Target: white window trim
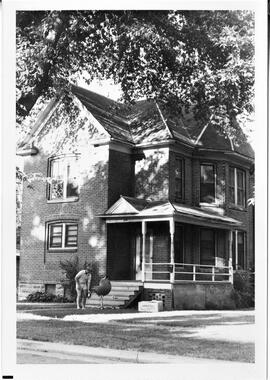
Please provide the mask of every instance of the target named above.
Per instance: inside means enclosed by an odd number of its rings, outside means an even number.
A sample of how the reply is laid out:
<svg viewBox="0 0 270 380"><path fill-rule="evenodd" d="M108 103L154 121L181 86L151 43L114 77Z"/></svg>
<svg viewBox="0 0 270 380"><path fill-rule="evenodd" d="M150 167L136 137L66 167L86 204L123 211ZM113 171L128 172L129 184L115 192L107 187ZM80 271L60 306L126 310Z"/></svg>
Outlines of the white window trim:
<svg viewBox="0 0 270 380"><path fill-rule="evenodd" d="M76 201L79 199L79 195L77 196L67 197L67 187L68 179L67 170L65 170L63 177L63 197L59 198L52 198L52 185L50 185L49 190L49 199L47 199L48 203L53 203L72 202ZM67 154L69 155L64 155L52 157L49 160L49 176L53 181L54 177L52 177L52 164L58 160L62 160L65 161L65 159L74 158L76 162L79 158L79 154ZM67 169L67 163L64 168Z"/></svg>
<svg viewBox="0 0 270 380"><path fill-rule="evenodd" d="M233 205L238 206L236 207L241 207L246 208L246 175L245 170L235 167L231 166L231 167L234 171L234 202L229 202ZM237 174L237 170L240 170L244 175L244 190L243 188L244 194L244 200L243 205L239 205L238 202L238 187Z"/></svg>
<svg viewBox="0 0 270 380"><path fill-rule="evenodd" d="M200 165L200 185L199 190L200 188L199 197L200 203L199 201L200 206L210 206L214 207L218 205L217 196L217 167L216 163L208 162L201 162ZM204 166L213 166L214 172L214 202L209 203L207 202L202 202L201 199L201 167Z"/></svg>
<svg viewBox="0 0 270 380"><path fill-rule="evenodd" d="M78 223L74 222L51 222L53 223L48 223L48 238L47 242L48 250L76 250L78 247ZM76 225L77 227L77 244L76 246L68 247L65 246L66 230L66 225ZM60 247L52 247L50 246L51 234L51 226L58 226L56 225L62 226L62 246Z"/></svg>
<svg viewBox="0 0 270 380"><path fill-rule="evenodd" d="M246 236L245 232L240 230L236 230L235 233L235 245L234 250L236 251L232 253L235 255L235 270L238 270L238 251L238 232L243 233L243 237L244 255L244 260L243 265L244 263L244 268L242 268L243 270L246 266Z"/></svg>
<svg viewBox="0 0 270 380"><path fill-rule="evenodd" d="M181 162L181 176L180 178L176 176L174 170L174 197L175 201L181 200L183 201L185 197L184 192L185 194L185 161L183 157L179 155L176 155L175 158L175 168L174 168L176 171L177 166L177 162ZM181 196L179 196L177 191L176 190L176 183L179 178L180 180Z"/></svg>

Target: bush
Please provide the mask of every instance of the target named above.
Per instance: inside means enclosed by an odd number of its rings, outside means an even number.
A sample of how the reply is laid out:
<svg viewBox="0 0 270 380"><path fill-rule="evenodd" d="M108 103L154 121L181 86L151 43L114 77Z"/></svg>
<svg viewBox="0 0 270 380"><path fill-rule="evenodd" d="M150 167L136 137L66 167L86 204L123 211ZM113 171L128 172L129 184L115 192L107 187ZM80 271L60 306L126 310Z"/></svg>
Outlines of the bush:
<svg viewBox="0 0 270 380"><path fill-rule="evenodd" d="M26 299L29 302L46 302L65 303L69 302L71 301L67 298L63 296L50 294L45 292L41 292L37 291L28 295Z"/></svg>
<svg viewBox="0 0 270 380"><path fill-rule="evenodd" d="M73 259L62 261L60 261L60 268L62 269L64 277L61 280L61 285L63 286L64 290L64 294L67 295L70 300L75 301L76 299L76 287L75 278L76 274L80 271L79 265L79 261L78 256L74 256ZM87 264L86 260L83 266L84 270L87 267L88 263Z"/></svg>
<svg viewBox="0 0 270 380"><path fill-rule="evenodd" d="M243 308L254 307L255 302L254 291L254 276L252 272L250 271L243 270L239 270L234 272L233 287L234 285L233 296L234 300L237 308Z"/></svg>
<svg viewBox="0 0 270 380"><path fill-rule="evenodd" d="M62 269L64 277L61 280L61 285L63 286L65 295L68 294L68 295L71 300L75 300L76 298L76 290L75 277L76 275L79 271L79 261L78 256L76 256L72 259L63 261L60 261L60 268Z"/></svg>

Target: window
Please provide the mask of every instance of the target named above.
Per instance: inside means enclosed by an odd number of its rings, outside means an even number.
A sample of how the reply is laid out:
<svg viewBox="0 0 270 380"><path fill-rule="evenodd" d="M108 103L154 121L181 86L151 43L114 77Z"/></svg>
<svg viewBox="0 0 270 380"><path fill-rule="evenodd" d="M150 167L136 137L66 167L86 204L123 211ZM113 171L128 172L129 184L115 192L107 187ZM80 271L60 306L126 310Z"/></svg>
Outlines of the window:
<svg viewBox="0 0 270 380"><path fill-rule="evenodd" d="M78 199L78 156L69 156L67 157L63 157L50 160L50 171L51 183L49 189L49 200Z"/></svg>
<svg viewBox="0 0 270 380"><path fill-rule="evenodd" d="M184 238L183 227L180 225L176 224L175 226L174 243L174 259L175 263L179 264L183 264L184 262Z"/></svg>
<svg viewBox="0 0 270 380"><path fill-rule="evenodd" d="M184 166L183 164L183 160L182 158L177 156L175 160L175 173L174 177L175 181L175 200L182 200L183 198L183 176L184 178L183 171Z"/></svg>
<svg viewBox="0 0 270 380"><path fill-rule="evenodd" d="M235 231L233 232L232 259L232 264L234 269L244 269L245 267L245 241L246 237L245 232L241 231Z"/></svg>
<svg viewBox="0 0 270 380"><path fill-rule="evenodd" d="M245 195L246 192L245 187L245 179L246 181L245 172L242 170L237 168L231 167L229 169L229 202L232 204L239 206L245 207L246 196Z"/></svg>
<svg viewBox="0 0 270 380"><path fill-rule="evenodd" d="M205 265L215 265L215 231L210 229L201 229L200 234L200 264Z"/></svg>
<svg viewBox="0 0 270 380"><path fill-rule="evenodd" d="M200 183L200 202L207 203L215 203L215 182L216 177L215 166L212 164L201 164Z"/></svg>
<svg viewBox="0 0 270 380"><path fill-rule="evenodd" d="M78 229L78 225L74 223L68 222L66 223L53 223L48 225L48 249L72 249L77 248Z"/></svg>
<svg viewBox="0 0 270 380"><path fill-rule="evenodd" d="M47 294L54 295L56 294L56 284L45 284L45 291Z"/></svg>

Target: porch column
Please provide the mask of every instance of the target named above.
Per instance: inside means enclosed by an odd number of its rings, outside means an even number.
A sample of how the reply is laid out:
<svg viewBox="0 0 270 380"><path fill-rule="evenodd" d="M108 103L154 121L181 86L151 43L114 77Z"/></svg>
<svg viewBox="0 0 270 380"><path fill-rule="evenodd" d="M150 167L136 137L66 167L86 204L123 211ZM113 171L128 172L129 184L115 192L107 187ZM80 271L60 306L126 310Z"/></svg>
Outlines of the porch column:
<svg viewBox="0 0 270 380"><path fill-rule="evenodd" d="M142 282L146 281L145 280L145 260L146 242L146 222L144 221L142 221Z"/></svg>
<svg viewBox="0 0 270 380"><path fill-rule="evenodd" d="M175 223L174 219L170 219L169 223L170 227L170 263L172 266L172 271L170 274L170 282L174 282L175 276L174 256L174 241L175 227Z"/></svg>
<svg viewBox="0 0 270 380"><path fill-rule="evenodd" d="M233 238L233 232L231 229L229 232L229 266L232 266L232 254Z"/></svg>
<svg viewBox="0 0 270 380"><path fill-rule="evenodd" d="M231 229L229 232L229 268L230 266L229 270L230 276L229 275L229 280L232 284L233 282L233 278L232 261L232 255L233 239L233 232Z"/></svg>

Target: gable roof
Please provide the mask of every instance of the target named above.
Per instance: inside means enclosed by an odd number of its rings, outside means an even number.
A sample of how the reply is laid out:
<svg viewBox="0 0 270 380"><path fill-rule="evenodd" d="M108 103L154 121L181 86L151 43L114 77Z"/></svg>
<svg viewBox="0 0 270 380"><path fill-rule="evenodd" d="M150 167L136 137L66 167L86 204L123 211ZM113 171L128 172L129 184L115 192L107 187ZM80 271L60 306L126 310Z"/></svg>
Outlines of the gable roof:
<svg viewBox="0 0 270 380"><path fill-rule="evenodd" d="M104 131L113 139L136 146L135 145L172 140L180 141L196 147L199 149L213 149L223 151L233 151L248 157L254 157L254 152L247 140L241 130L241 145L234 144L226 136L220 133L210 124L206 127L198 122L191 111L188 113L183 111L182 117L177 117L170 114L168 110L160 108L156 102L145 100L139 101L132 105L126 105L115 101L91 91L77 86L72 85L71 90L73 94L86 109L97 121L104 129ZM41 116L39 116L30 133L24 141L24 146L40 131L51 113L57 108L55 99L43 112Z"/></svg>
<svg viewBox="0 0 270 380"><path fill-rule="evenodd" d="M153 101L145 100L139 101L132 105L125 105L107 98L103 96L77 86L72 86L72 92L105 128L112 138L118 139L124 142L128 142L136 145L173 139L187 143L193 146L197 145L198 149L213 149L223 151L233 151L245 156L253 158L254 152L246 137L238 124L233 125L237 129L242 140L240 145L231 140L226 135L219 132L214 126L210 124L203 130L205 126L196 120L192 111L187 112L183 111L182 117L172 116L165 108L161 109L158 104ZM196 144L198 137L200 137L198 144ZM201 131L203 132L200 138Z"/></svg>
<svg viewBox="0 0 270 380"><path fill-rule="evenodd" d="M133 220L137 219L141 220L149 218L159 218L161 219L165 217L175 217L185 223L200 225L214 226L217 228L235 228L241 226L241 222L233 218L217 214L194 207L192 207L169 201L164 201L152 202L141 199L129 197L121 196L119 200L112 205L103 215L99 215L99 217L112 220L119 218L123 218Z"/></svg>

